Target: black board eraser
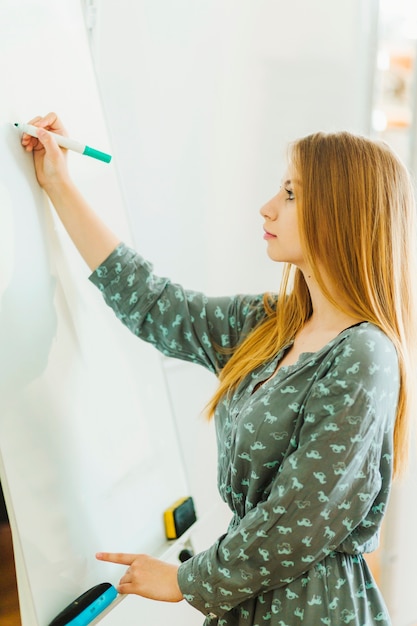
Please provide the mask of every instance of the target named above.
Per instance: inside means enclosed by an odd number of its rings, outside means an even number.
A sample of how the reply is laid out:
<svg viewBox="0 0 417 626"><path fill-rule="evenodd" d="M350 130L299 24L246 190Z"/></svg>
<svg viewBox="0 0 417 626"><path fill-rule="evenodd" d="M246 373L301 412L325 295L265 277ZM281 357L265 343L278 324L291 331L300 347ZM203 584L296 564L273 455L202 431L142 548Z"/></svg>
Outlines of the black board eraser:
<svg viewBox="0 0 417 626"><path fill-rule="evenodd" d="M192 497L184 497L175 502L175 503L164 512L164 518L165 530L167 539L175 539L181 536L196 520L196 514Z"/></svg>
<svg viewBox="0 0 417 626"><path fill-rule="evenodd" d="M117 591L114 586L106 582L97 585L82 594L72 602L52 620L48 626L86 626L92 621L118 596Z"/></svg>

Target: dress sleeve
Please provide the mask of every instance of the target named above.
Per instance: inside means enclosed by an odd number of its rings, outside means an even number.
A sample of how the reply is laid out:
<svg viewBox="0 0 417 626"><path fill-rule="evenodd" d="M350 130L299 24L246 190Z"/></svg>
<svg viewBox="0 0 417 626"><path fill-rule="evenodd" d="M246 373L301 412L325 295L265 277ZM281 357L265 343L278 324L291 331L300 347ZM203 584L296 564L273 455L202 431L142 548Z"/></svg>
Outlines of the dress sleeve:
<svg viewBox="0 0 417 626"><path fill-rule="evenodd" d="M209 298L200 292L187 290L165 278L153 275L152 265L124 244L120 244L109 256L90 276L90 281L100 289L107 304L112 308L116 315L135 335L152 344L165 355L197 363L217 374L230 356L229 348L235 347L265 316L262 295Z"/></svg>
<svg viewBox="0 0 417 626"><path fill-rule="evenodd" d="M398 392L398 367L396 355L391 343L383 336L382 345L357 345L353 351L350 345L341 347L324 377L315 381L301 410L290 447L272 483L268 497L230 527L229 531L212 546L180 566L178 574L179 585L187 601L204 613L213 613L220 616L242 602L261 593L290 583L334 551L357 553L365 551L366 545L378 531L389 488L392 445L392 429L396 411Z"/></svg>

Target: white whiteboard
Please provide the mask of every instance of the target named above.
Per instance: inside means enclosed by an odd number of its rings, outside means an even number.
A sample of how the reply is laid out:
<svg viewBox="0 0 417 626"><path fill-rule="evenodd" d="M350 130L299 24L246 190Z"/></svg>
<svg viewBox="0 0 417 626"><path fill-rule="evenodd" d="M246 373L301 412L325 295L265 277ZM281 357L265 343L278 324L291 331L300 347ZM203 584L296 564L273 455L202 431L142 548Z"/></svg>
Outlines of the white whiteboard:
<svg viewBox="0 0 417 626"><path fill-rule="evenodd" d="M96 550L146 551L157 555L165 546L162 518L163 509L188 491L159 354L129 333L106 307L98 291L87 281L88 273L56 219L35 179L31 155L26 154L11 123L56 109L64 119L72 136L111 153L96 89L80 4L71 0L2 0L0 11L0 64L3 96L0 105L0 411L0 467L17 560L23 626L44 626L68 603L92 585L105 580L115 583L120 575L119 567L97 562L93 557ZM130 233L113 164L107 165L79 155L70 155L70 165L77 183L110 224L130 244Z"/></svg>

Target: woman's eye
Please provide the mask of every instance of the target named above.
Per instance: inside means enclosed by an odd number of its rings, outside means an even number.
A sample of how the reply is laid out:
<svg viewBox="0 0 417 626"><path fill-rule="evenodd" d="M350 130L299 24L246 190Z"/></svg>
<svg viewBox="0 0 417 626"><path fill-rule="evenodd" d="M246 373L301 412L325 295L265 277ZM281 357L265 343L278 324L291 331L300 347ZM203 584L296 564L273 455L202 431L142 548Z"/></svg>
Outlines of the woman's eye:
<svg viewBox="0 0 417 626"><path fill-rule="evenodd" d="M287 200L295 200L295 196L293 191L289 189L285 188L286 193L287 191L288 196Z"/></svg>

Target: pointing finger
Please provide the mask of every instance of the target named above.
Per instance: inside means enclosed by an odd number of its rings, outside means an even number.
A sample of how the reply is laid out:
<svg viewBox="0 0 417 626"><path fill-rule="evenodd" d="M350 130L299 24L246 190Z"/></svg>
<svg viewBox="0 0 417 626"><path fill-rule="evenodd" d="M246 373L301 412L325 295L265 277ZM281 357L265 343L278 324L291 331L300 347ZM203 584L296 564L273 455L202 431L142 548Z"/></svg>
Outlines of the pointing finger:
<svg viewBox="0 0 417 626"><path fill-rule="evenodd" d="M100 552L95 555L98 560L106 561L119 564L127 565L131 565L137 556L136 554L122 553L114 553Z"/></svg>

